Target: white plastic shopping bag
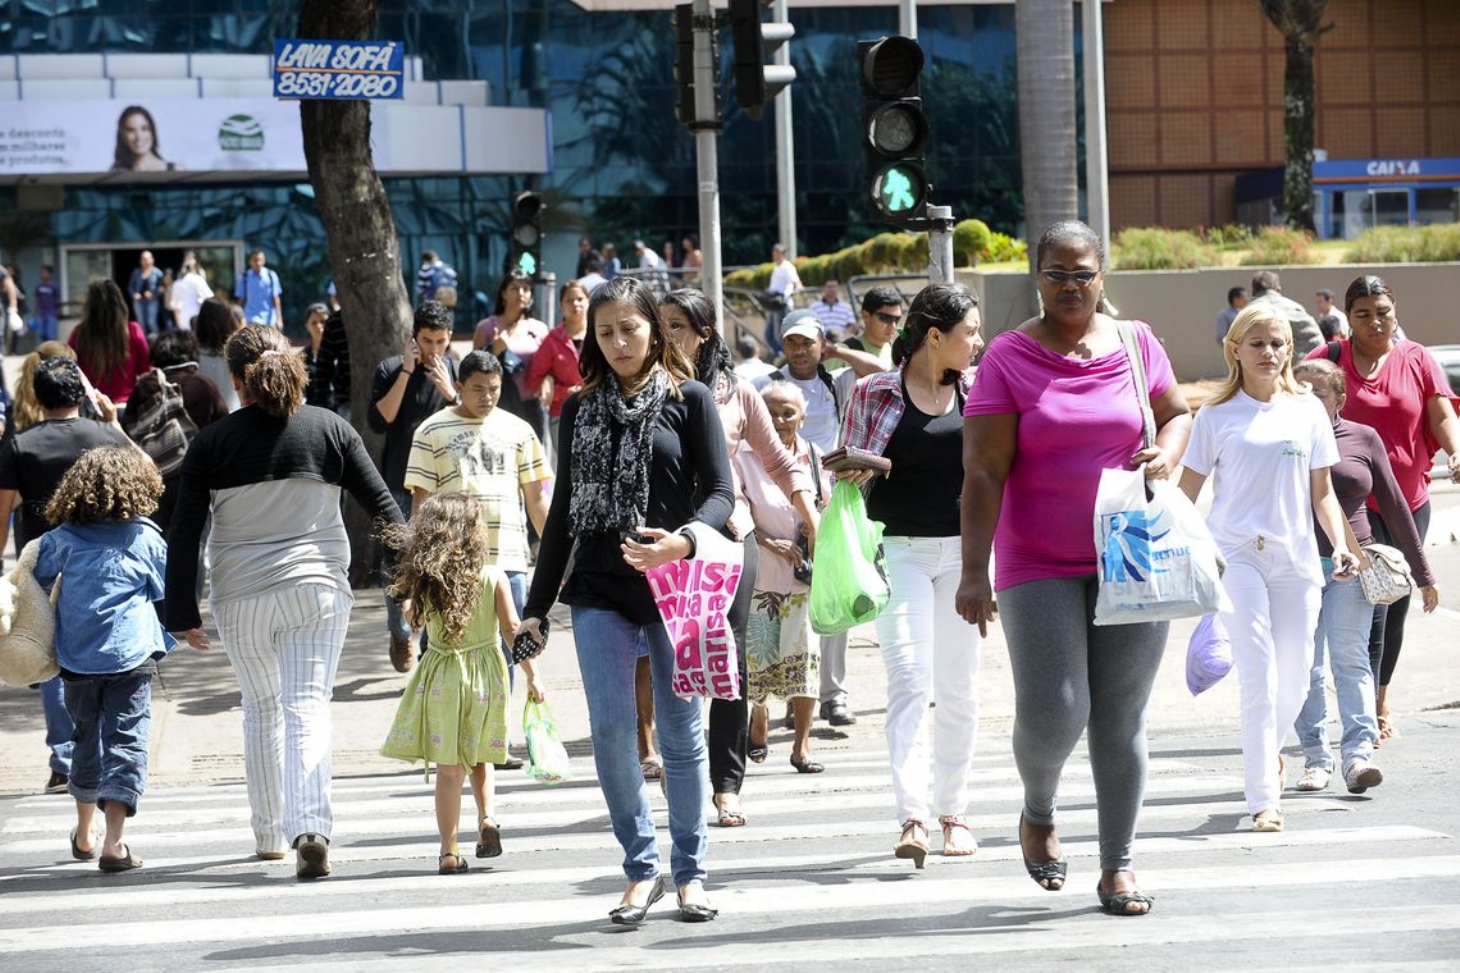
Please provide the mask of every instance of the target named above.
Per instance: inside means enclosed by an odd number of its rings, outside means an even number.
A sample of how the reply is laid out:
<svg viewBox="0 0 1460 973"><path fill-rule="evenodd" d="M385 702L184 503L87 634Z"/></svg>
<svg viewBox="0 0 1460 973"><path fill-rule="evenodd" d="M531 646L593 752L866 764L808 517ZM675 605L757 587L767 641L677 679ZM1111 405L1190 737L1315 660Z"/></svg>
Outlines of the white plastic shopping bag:
<svg viewBox="0 0 1460 973"><path fill-rule="evenodd" d="M1229 673L1233 665L1229 636L1218 614L1213 613L1203 617L1192 634L1187 647L1186 677L1188 688L1194 697L1215 685Z"/></svg>
<svg viewBox="0 0 1460 973"><path fill-rule="evenodd" d="M1165 480L1146 481L1143 470L1106 470L1102 472L1095 505L1094 528L1099 580L1094 624L1109 625L1190 617L1230 609L1230 603L1221 584L1218 554L1215 542L1195 506L1178 487Z"/></svg>
<svg viewBox="0 0 1460 973"><path fill-rule="evenodd" d="M738 699L741 693L734 636L727 616L739 584L743 568L743 547L700 523L689 524L695 543L695 554L690 558L672 562L645 572L648 583L675 652L675 666L670 689L681 698L706 697L717 699Z"/></svg>

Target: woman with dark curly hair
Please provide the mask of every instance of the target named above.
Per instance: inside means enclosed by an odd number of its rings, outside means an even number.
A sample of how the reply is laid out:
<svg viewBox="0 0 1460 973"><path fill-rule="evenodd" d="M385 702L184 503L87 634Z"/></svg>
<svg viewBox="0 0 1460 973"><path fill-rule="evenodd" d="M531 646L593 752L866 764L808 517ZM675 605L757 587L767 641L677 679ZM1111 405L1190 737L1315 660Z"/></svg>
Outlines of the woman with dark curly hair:
<svg viewBox="0 0 1460 973"><path fill-rule="evenodd" d="M125 404L138 377L149 370L149 345L142 327L130 319L125 297L115 282L108 278L90 283L84 305L82 317L66 342L75 352L83 372L95 387L117 404Z"/></svg>
<svg viewBox="0 0 1460 973"><path fill-rule="evenodd" d="M513 641L519 621L505 573L493 562L487 522L481 503L465 492L450 492L426 498L408 524L391 532L399 554L391 594L413 609L413 624L426 626L428 649L408 681L391 730L382 751L385 756L410 761L425 760L436 764L435 816L441 837L438 874L459 874L469 867L458 846L462 784L468 773L477 808L476 858L498 857L502 852L500 829L492 813L494 764L504 762L507 756L509 688L507 665L497 640ZM531 659L520 662L530 699L544 699Z"/></svg>
<svg viewBox="0 0 1460 973"><path fill-rule="evenodd" d="M147 519L163 489L154 464L141 452L125 446L101 446L83 453L62 479L47 507L47 517L58 526L40 539L33 574L46 591L64 574L56 606L55 653L65 687L66 706L75 727L68 790L76 801L77 824L69 839L72 856L78 860L96 860L102 872L123 872L143 865L122 840L125 821L135 815L147 779L151 680L159 660L177 643L163 631L152 603L161 597L166 546L155 524ZM106 832L98 857L94 821L98 807L104 814Z"/></svg>
<svg viewBox="0 0 1460 973"><path fill-rule="evenodd" d="M330 697L353 601L347 574L351 551L341 515L341 493L348 490L374 518L399 523L404 519L354 429L331 411L302 404L307 377L302 361L278 329L251 326L234 334L225 349L233 383L245 406L202 430L187 451L169 543L166 616L171 631L182 632L194 648L208 648L196 594L200 533L211 510L211 608L225 652L240 682L244 714L245 764L257 856L263 860L282 860L287 846L297 849L296 875L308 879L329 875L328 842L332 826Z"/></svg>

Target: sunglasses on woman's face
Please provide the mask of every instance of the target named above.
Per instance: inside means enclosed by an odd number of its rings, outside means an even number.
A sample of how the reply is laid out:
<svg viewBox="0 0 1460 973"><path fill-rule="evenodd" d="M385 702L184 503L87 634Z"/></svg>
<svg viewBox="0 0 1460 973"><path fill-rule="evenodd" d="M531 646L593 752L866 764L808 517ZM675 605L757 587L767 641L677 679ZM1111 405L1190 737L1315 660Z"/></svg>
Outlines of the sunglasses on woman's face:
<svg viewBox="0 0 1460 973"><path fill-rule="evenodd" d="M1089 287L1099 275L1098 272L1086 271L1079 271L1071 272L1054 269L1041 269L1040 274L1050 284L1060 285L1072 280L1081 287Z"/></svg>

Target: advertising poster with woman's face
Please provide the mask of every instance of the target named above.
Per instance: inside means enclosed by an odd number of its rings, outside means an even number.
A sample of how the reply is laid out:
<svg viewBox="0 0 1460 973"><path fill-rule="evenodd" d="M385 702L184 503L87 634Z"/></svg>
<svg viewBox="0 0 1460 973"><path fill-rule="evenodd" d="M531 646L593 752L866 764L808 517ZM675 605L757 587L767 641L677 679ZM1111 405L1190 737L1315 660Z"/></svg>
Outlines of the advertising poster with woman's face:
<svg viewBox="0 0 1460 973"><path fill-rule="evenodd" d="M27 174L105 174L108 181L155 179L169 172L302 171L306 169L297 105L262 100L228 99L160 100L143 104L112 100L68 102L59 114L50 102L13 102L0 126L0 176Z"/></svg>

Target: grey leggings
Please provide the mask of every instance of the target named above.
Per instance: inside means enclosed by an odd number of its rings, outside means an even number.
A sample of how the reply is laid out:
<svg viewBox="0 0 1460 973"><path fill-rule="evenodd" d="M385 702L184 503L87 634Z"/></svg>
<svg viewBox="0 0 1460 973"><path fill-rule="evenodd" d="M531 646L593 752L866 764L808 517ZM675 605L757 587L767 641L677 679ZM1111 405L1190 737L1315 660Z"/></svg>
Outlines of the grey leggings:
<svg viewBox="0 0 1460 973"><path fill-rule="evenodd" d="M1064 765L1088 725L1090 759L1096 791L1101 868L1127 870L1146 780L1147 748L1145 733L1146 708L1167 639L1168 622L1095 627L1092 622L1098 582L1094 574L1072 578L1034 581L1001 590L998 603L1009 651L1016 694L1013 752L1025 790L1024 816L1032 825L1054 825L1059 780Z"/></svg>

